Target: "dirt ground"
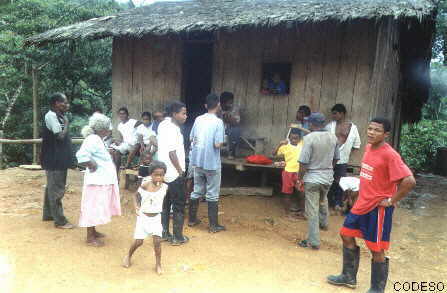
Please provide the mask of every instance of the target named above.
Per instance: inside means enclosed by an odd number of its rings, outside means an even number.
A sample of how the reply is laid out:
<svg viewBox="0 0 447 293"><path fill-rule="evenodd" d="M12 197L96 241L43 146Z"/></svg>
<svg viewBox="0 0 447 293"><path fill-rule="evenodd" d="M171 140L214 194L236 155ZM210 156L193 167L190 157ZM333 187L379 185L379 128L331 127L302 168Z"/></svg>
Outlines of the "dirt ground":
<svg viewBox="0 0 447 293"><path fill-rule="evenodd" d="M322 233L322 247L318 252L297 247L295 241L305 236L306 221L292 222L284 218L279 197L268 198L237 195L223 197L221 207L221 221L229 231L215 234L207 233L206 205L202 204L199 213L204 223L193 229L186 227L185 234L192 240L186 246L173 247L164 242L162 249L162 262L165 275L159 276L153 271L154 261L151 241L147 241L134 257L131 269L123 269L120 264L132 240L135 218L130 200L133 193L122 191L123 216L114 218L110 224L97 228L106 234L106 247L96 248L85 246L85 230L80 228L66 231L54 228L52 223L41 221L41 209L45 177L43 171L27 171L17 168L0 171L0 292L40 293L67 292L163 292L170 293L193 292L198 293L233 292L304 292L365 292L369 286L370 257L362 242L362 253L357 290L333 287L324 282L326 275L339 272L341 265L341 245L337 232L344 218L335 215L330 218L330 230ZM397 281L442 281L447 286L447 178L425 175L418 178L418 187L408 200L395 212L393 239L390 252L391 264L388 292L393 292L393 283ZM64 202L66 216L74 223L78 221L81 195L82 174L77 171L69 171L69 184Z"/></svg>

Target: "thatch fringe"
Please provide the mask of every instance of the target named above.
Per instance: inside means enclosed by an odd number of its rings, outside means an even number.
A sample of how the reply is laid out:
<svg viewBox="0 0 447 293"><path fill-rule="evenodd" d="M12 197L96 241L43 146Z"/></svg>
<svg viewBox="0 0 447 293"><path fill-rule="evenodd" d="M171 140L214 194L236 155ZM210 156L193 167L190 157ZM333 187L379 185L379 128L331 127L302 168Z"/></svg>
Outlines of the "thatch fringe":
<svg viewBox="0 0 447 293"><path fill-rule="evenodd" d="M51 30L31 37L25 41L27 45L78 39L96 39L108 37L141 37L145 35L175 35L202 32L213 32L221 30L232 31L256 27L270 27L283 26L290 27L302 22L319 22L329 20L335 20L341 22L359 19L379 19L385 17L422 19L433 16L438 0L191 0L178 2L159 2L151 5L125 11L117 15L98 18Z"/></svg>

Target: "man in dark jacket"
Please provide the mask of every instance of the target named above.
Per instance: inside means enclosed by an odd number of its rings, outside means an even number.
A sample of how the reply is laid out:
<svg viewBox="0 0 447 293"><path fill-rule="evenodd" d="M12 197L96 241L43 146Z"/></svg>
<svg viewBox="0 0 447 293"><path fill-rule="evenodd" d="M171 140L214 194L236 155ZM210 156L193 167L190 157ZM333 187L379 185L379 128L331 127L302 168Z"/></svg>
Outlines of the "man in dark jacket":
<svg viewBox="0 0 447 293"><path fill-rule="evenodd" d="M66 96L62 93L56 93L50 96L50 109L45 116L45 121L42 131L42 138L41 161L42 168L46 171L47 183L45 193L43 212L43 221L54 221L55 227L63 229L71 229L75 227L67 221L63 213L62 200L65 190L67 174L67 170L71 165L71 157L72 151L71 138L69 135L69 122L67 118L64 114L68 109L68 102Z"/></svg>

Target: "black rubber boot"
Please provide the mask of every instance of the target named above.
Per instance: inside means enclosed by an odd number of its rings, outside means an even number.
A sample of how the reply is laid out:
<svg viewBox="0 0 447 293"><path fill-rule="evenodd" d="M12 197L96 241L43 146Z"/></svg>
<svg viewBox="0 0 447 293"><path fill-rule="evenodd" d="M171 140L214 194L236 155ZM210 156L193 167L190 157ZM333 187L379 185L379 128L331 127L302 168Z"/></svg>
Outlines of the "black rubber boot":
<svg viewBox="0 0 447 293"><path fill-rule="evenodd" d="M331 275L327 277L327 281L331 284L341 286L345 286L351 288L356 288L357 283L356 278L359 266L360 254L360 249L358 246L354 249L349 249L343 246L343 267L341 275Z"/></svg>
<svg viewBox="0 0 447 293"><path fill-rule="evenodd" d="M223 226L218 224L218 202L214 202L208 201L208 207L209 227L209 232L211 233L215 233L226 230L227 229Z"/></svg>
<svg viewBox="0 0 447 293"><path fill-rule="evenodd" d="M384 293L388 277L389 263L389 258L385 258L385 262L381 263L377 262L371 262L371 284L370 289L366 292L369 293Z"/></svg>
<svg viewBox="0 0 447 293"><path fill-rule="evenodd" d="M168 212L162 212L161 216L161 220L163 229L162 234L162 241L167 241L171 242L172 240L172 235L169 231L170 213Z"/></svg>
<svg viewBox="0 0 447 293"><path fill-rule="evenodd" d="M174 212L173 219L173 237L171 243L172 245L176 246L184 244L188 242L189 238L183 235L184 218L184 214L182 213Z"/></svg>
<svg viewBox="0 0 447 293"><path fill-rule="evenodd" d="M190 199L189 208L188 226L192 227L197 225L201 223L201 221L197 218L197 214L200 201L199 199Z"/></svg>

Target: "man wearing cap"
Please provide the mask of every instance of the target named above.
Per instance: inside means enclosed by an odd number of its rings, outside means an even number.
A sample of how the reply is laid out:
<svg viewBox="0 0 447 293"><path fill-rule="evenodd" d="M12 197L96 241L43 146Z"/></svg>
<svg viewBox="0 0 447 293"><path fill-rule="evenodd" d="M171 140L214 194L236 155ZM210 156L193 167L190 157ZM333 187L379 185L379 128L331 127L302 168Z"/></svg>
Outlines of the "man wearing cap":
<svg viewBox="0 0 447 293"><path fill-rule="evenodd" d="M319 229L327 230L328 226L328 207L327 194L333 180L333 168L339 158L339 149L337 143L337 137L332 133L325 129L325 116L319 112L310 114L308 121L309 121L311 133L303 137L303 147L299 159L300 167L298 175L298 185L304 184L305 194L305 210L308 222L308 238L298 243L299 247L309 247L313 249L319 249L320 245L320 240Z"/></svg>

